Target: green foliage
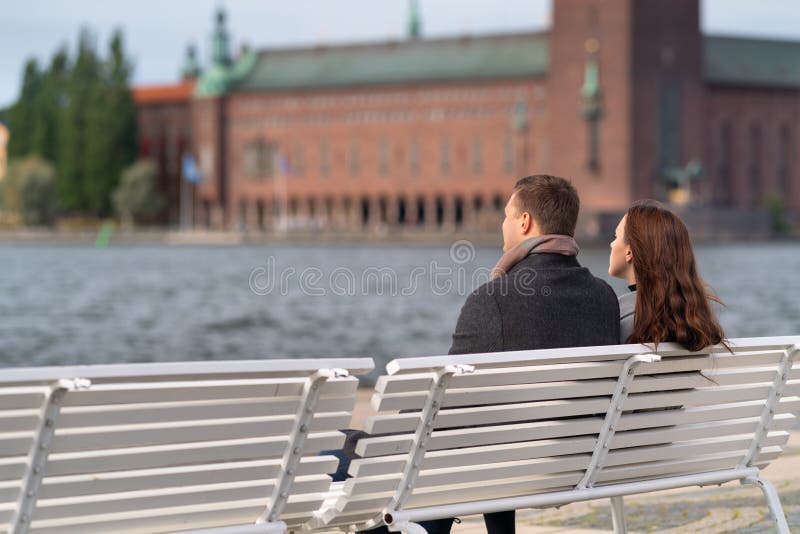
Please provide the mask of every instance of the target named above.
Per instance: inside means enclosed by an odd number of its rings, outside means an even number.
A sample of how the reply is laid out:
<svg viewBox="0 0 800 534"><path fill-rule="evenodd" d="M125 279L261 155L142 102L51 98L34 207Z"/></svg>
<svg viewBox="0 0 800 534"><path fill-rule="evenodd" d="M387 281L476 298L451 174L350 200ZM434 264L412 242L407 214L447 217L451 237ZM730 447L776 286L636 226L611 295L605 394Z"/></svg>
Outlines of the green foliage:
<svg viewBox="0 0 800 534"><path fill-rule="evenodd" d="M56 171L52 165L38 156L30 156L26 158L15 160L9 165L7 176L2 183L2 196L4 209L17 214L25 225L51 225L55 219L57 201L56 196Z"/></svg>
<svg viewBox="0 0 800 534"><path fill-rule="evenodd" d="M771 230L774 235L780 236L789 234L791 227L788 221L783 197L777 193L772 192L767 195L766 200L767 209L769 213L770 217Z"/></svg>
<svg viewBox="0 0 800 534"><path fill-rule="evenodd" d="M150 160L139 160L124 171L119 184L113 194L113 199L115 210L125 224L130 225L137 222L143 222L155 215L162 209L164 202L156 188L156 164Z"/></svg>
<svg viewBox="0 0 800 534"><path fill-rule="evenodd" d="M39 70L38 64L35 59L29 59L25 65L21 93L17 101L10 109L8 114L11 127L11 135L7 149L9 159L26 156L32 151L33 127L36 108L36 102L41 82L42 75Z"/></svg>
<svg viewBox="0 0 800 534"><path fill-rule="evenodd" d="M18 100L7 112L10 131L9 157L24 157L35 153L55 163L58 172L57 191L62 208L70 212L102 217L111 213L111 194L119 181L122 170L133 162L136 156L136 108L128 85L132 69L125 56L121 31L115 31L110 43L108 57L104 59L97 54L95 40L90 31L84 28L80 32L76 56L72 61L65 47L60 48L54 55L47 70L41 72L34 58L29 60L25 68L22 91Z"/></svg>

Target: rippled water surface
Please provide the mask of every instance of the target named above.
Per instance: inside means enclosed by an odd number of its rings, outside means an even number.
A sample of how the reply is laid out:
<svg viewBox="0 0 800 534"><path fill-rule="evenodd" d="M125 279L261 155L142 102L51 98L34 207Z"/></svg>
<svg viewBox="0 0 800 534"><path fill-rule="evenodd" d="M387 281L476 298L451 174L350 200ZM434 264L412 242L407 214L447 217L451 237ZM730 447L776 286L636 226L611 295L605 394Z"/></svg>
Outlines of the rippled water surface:
<svg viewBox="0 0 800 534"><path fill-rule="evenodd" d="M464 247L384 247L370 246L198 248L184 247L113 247L106 249L70 246L1 246L0 307L0 364L5 366L178 360L345 356L373 356L380 367L395 356L445 354L464 297L496 261L500 248L472 248ZM729 337L800 334L800 243L700 245L697 250L701 274L727 303L720 316ZM578 259L622 293L625 284L606 275L608 248L583 250Z"/></svg>

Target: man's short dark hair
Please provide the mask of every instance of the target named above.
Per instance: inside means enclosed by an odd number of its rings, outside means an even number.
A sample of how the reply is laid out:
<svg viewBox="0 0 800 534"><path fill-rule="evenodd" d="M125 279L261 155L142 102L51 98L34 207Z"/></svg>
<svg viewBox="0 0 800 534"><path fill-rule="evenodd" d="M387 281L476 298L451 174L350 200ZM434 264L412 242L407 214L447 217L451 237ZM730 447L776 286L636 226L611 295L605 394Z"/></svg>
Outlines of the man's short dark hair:
<svg viewBox="0 0 800 534"><path fill-rule="evenodd" d="M574 236L580 204L577 192L570 182L564 178L548 175L533 175L517 180L512 193L516 193L515 200L515 205L518 215L527 211L539 226L542 234L557 234Z"/></svg>

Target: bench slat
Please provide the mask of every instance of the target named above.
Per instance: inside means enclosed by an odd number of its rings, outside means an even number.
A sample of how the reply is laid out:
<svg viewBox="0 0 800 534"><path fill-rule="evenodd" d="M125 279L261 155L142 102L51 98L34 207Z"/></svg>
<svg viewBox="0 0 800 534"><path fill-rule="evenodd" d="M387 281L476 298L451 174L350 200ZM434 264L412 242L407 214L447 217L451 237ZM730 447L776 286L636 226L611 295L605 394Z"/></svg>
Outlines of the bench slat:
<svg viewBox="0 0 800 534"><path fill-rule="evenodd" d="M664 443L695 440L723 436L742 434L752 435L758 427L760 418L739 419L741 420L712 422L682 425L678 427L671 427L641 430L634 430L615 433L610 446L615 449L629 447L636 447ZM779 414L774 417L770 430L789 430L797 418L792 414Z"/></svg>
<svg viewBox="0 0 800 534"><path fill-rule="evenodd" d="M27 454L32 445L34 436L32 432L13 432L0 435L0 454L3 456L17 456Z"/></svg>
<svg viewBox="0 0 800 534"><path fill-rule="evenodd" d="M434 428L438 429L522 421L602 413L607 409L608 402L607 398L588 398L590 399L556 400L528 403L483 406L470 408L441 409L434 422ZM365 431L371 434L379 434L397 432L413 432L419 420L419 412L370 417L366 420Z"/></svg>
<svg viewBox="0 0 800 534"><path fill-rule="evenodd" d="M193 401L228 399L284 397L295 397L300 396L305 379L253 379L253 380L170 382L109 384L93 385L90 389L74 391L65 396L63 406L86 406L157 402ZM322 396L330 396L353 395L358 383L354 376L326 381L320 388Z"/></svg>
<svg viewBox="0 0 800 534"><path fill-rule="evenodd" d="M56 519L104 513L114 513L177 506L246 500L260 498L266 504L275 486L273 480L251 480L195 486L185 486L130 492L76 496L54 499L38 499L34 520ZM297 495L325 491L330 485L330 477L324 476L297 477L293 485L293 494Z"/></svg>
<svg viewBox="0 0 800 534"><path fill-rule="evenodd" d="M201 441L212 441L228 439L241 439L274 436L284 436L293 430L294 416L287 416L275 419L266 417L221 420L168 422L153 424L121 425L111 427L61 428L57 431L52 443L52 451L56 453L143 446ZM322 415L314 419L311 428L315 430L332 430L346 427L352 418L348 412L332 416Z"/></svg>
<svg viewBox="0 0 800 534"><path fill-rule="evenodd" d="M477 368L489 368L531 365L569 364L590 361L602 361L625 360L632 356L652 352L652 347L631 344L627 345L543 349L497 353L482 353L395 359L386 365L387 374L391 375L432 371L453 364L473 365ZM735 351L741 353L783 351L798 345L797 336L784 336L768 338L742 338L730 340ZM676 343L661 343L658 348L658 353L664 358L670 358L674 356L685 357L687 351ZM703 354L729 354L728 348L721 345L703 348Z"/></svg>
<svg viewBox="0 0 800 534"><path fill-rule="evenodd" d="M39 420L40 410L24 409L18 410L8 410L0 411L0 435L9 432L18 432L23 431L32 432L36 430Z"/></svg>
<svg viewBox="0 0 800 534"><path fill-rule="evenodd" d="M13 457L0 457L0 481L3 481L11 479L19 479L24 475L27 464L27 450L24 455Z"/></svg>
<svg viewBox="0 0 800 534"><path fill-rule="evenodd" d="M459 467L483 463L488 456L495 462L512 461L591 452L596 440L593 436L552 440L543 440L477 447L473 447L427 452L421 464L421 469L435 469ZM364 477L391 474L403 468L407 455L393 455L353 460L349 472L353 476Z"/></svg>
<svg viewBox="0 0 800 534"><path fill-rule="evenodd" d="M119 471L50 477L45 478L39 494L41 498L61 498L103 493L110 493L229 482L274 479L280 471L281 459L197 465L144 470ZM339 460L333 456L310 456L302 459L297 470L297 476L322 475L335 472Z"/></svg>
<svg viewBox="0 0 800 534"><path fill-rule="evenodd" d="M613 450L609 452L604 465L608 467L658 460L693 458L702 455L720 452L739 451L743 454L747 450L753 439L751 435L733 435L710 439L641 447ZM774 446L781 447L788 441L790 434L784 431L777 431L769 434L764 441L764 446Z"/></svg>
<svg viewBox="0 0 800 534"><path fill-rule="evenodd" d="M431 451L452 448L536 440L597 433L602 425L602 418L594 417L569 420L555 420L509 425L436 431L432 435L427 449ZM401 435L360 439L356 447L356 453L363 457L403 453L410 450L412 436Z"/></svg>
<svg viewBox="0 0 800 534"><path fill-rule="evenodd" d="M471 374L454 376L449 384L453 388L465 388L525 384L536 384L546 382L600 378L615 378L619 376L623 363L619 361L613 361L514 367L510 368L480 369ZM636 375L641 375L721 369L739 367L761 367L778 363L783 355L782 351L769 351L764 353L683 357L671 358L655 364L645 363L639 366ZM387 394L430 390L432 379L430 374L421 373L380 377L376 385L376 392Z"/></svg>
<svg viewBox="0 0 800 534"><path fill-rule="evenodd" d="M263 499L252 499L243 501L218 502L201 505L166 507L158 509L99 514L46 520L33 520L32 529L35 533L60 534L70 534L77 531L91 533L123 532L152 533L156 529L161 532L234 525L253 525L257 517L264 509L265 503ZM309 494L296 498L291 498L285 509L288 517L295 516L304 512L307 517L321 505L323 494Z"/></svg>
<svg viewBox="0 0 800 534"><path fill-rule="evenodd" d="M281 455L287 442L287 438L260 438L252 439L165 445L73 453L60 453L51 455L47 467L46 474L51 476L164 467L168 466L256 459ZM313 454L321 450L329 450L342 448L345 436L339 432L312 433L307 439L305 449L307 454Z"/></svg>
<svg viewBox="0 0 800 534"><path fill-rule="evenodd" d="M600 380L593 380L537 384L534 388L530 384L496 387L453 389L447 389L442 407L474 406L485 404L513 403L611 395L616 387L616 380ZM710 380L697 373L676 373L663 376L659 375L636 377L630 389L631 393L695 388L715 385ZM427 393L403 393L388 395L375 395L372 400L372 406L377 411L402 410L420 410L424 405Z"/></svg>
<svg viewBox="0 0 800 534"><path fill-rule="evenodd" d="M715 421L741 419L751 417L759 417L763 411L763 402L757 401L748 401L746 402L668 410L651 411L642 413L623 414L616 426L617 431L621 431L671 425L677 425ZM785 413L800 410L800 399L790 398L782 401L776 408L776 413Z"/></svg>
<svg viewBox="0 0 800 534"><path fill-rule="evenodd" d="M702 456L698 458L664 461L649 462L640 464L614 467L610 467L601 471L598 477L598 483L608 483L614 481L621 481L646 477L670 475L674 476L682 474L707 472L735 468L744 455L746 450L735 451ZM764 458L775 458L781 451L779 447L767 447L761 450Z"/></svg>
<svg viewBox="0 0 800 534"><path fill-rule="evenodd" d="M469 483L481 485L491 483L495 480L519 478L525 476L545 475L555 473L583 470L588 466L591 455L585 454L553 458L542 458L499 463L475 464L467 468L461 467L421 471L414 488L425 488L433 486L445 486ZM346 482L346 489L350 495L361 495L394 490L401 479L401 472L394 475L361 479L351 479Z"/></svg>
<svg viewBox="0 0 800 534"><path fill-rule="evenodd" d="M141 403L105 406L101 405L93 406L67 407L63 408L59 420L59 427L86 426L96 426L145 423L164 420L209 419L233 417L279 416L283 415L294 416L298 410L300 401L298 397L281 397L272 399L219 399L207 401L190 401ZM355 401L352 396L344 397L323 397L318 414L324 413L351 412Z"/></svg>
<svg viewBox="0 0 800 534"><path fill-rule="evenodd" d="M626 410L644 409L671 406L700 406L740 401L759 400L763 401L770 392L771 384L758 384L756 385L739 385L719 387L699 388L688 390L672 391L663 393L657 392L632 394L627 397L624 406Z"/></svg>

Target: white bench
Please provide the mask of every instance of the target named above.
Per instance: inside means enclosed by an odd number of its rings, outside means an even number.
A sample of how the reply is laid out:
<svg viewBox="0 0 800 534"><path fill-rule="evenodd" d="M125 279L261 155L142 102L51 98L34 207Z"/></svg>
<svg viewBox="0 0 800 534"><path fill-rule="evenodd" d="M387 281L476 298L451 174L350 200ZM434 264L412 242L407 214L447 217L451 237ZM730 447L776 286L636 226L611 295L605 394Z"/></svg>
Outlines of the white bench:
<svg viewBox="0 0 800 534"><path fill-rule="evenodd" d="M337 430L349 426L358 380L348 374L361 374L373 369L372 359L195 362L14 369L0 370L0 532L19 533L161 532L209 529L221 533L270 533L306 523L327 497L338 460L333 456L317 456L320 450L341 448L345 437Z"/></svg>
<svg viewBox="0 0 800 534"><path fill-rule="evenodd" d="M388 376L379 378L371 405L379 414L369 418L365 428L372 436L359 440L356 451L364 458L353 461L338 498L329 500L311 525L321 529L357 530L387 523L392 530L424 534L418 521L523 508L552 506L610 497L615 532L626 532L622 496L674 488L718 484L734 480L756 484L763 490L779 532L789 532L775 488L760 476L760 470L780 454L800 408L800 337L732 339L733 355L720 345L694 355L673 344L661 344L656 354L642 345L628 345L400 359L388 363Z"/></svg>

